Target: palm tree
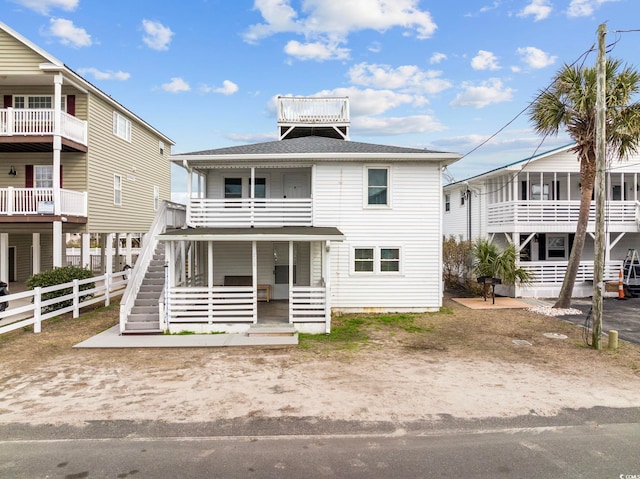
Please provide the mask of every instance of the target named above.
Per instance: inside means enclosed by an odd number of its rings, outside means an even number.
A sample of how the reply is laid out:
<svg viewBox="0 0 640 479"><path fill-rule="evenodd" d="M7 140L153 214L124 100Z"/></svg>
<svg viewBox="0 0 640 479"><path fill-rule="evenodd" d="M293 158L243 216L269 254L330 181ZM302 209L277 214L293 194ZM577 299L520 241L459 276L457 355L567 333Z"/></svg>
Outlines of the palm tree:
<svg viewBox="0 0 640 479"><path fill-rule="evenodd" d="M513 286L517 283L524 284L530 283L532 279L531 273L517 265L517 260L519 252L514 244L510 243L501 251L496 244L491 242L488 239L480 238L472 244L473 267L473 271L477 278L483 277L500 278L503 285ZM483 293L486 297L486 284Z"/></svg>
<svg viewBox="0 0 640 479"><path fill-rule="evenodd" d="M546 135L557 135L562 126L576 143L572 149L577 155L580 162L581 189L579 214L574 242L570 255L564 280L555 308L570 308L573 289L584 245L589 218L589 213L596 175L596 107L597 75L595 67L577 67L565 65L557 74L551 87L541 92L530 108L529 117L537 132ZM640 102L631 103L634 95L640 91L640 74L633 68L626 66L622 69L620 60L608 59L605 66L606 74L605 84L606 96L606 137L607 159L624 160L628 155L636 153L640 144Z"/></svg>

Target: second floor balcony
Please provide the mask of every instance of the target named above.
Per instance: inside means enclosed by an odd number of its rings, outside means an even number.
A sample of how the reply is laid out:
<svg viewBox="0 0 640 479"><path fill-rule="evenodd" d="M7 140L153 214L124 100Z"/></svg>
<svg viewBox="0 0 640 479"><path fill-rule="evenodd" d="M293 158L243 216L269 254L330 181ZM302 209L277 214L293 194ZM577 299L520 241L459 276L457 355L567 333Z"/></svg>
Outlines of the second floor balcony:
<svg viewBox="0 0 640 479"><path fill-rule="evenodd" d="M488 232L498 232L508 230L529 230L558 232L563 231L571 232L575 230L579 215L580 201L576 200L517 200L490 204L487 209ZM608 200L605 206L605 220L609 231L620 231L633 232L640 231L640 202L631 200ZM591 202L589 227L592 232L595 227L595 215L596 209L595 202Z"/></svg>
<svg viewBox="0 0 640 479"><path fill-rule="evenodd" d="M64 112L60 112L60 124L56 125L55 109L38 109L4 108L0 110L0 141L5 137L15 143L19 137L33 138L51 136L57 134L79 145L86 147L88 134L87 122Z"/></svg>
<svg viewBox="0 0 640 479"><path fill-rule="evenodd" d="M194 227L271 227L294 226L313 226L313 203L311 198L262 198L220 199L190 198L187 212L187 225Z"/></svg>
<svg viewBox="0 0 640 479"><path fill-rule="evenodd" d="M56 214L54 188L9 188L0 188L0 217L11 217L16 221L23 217L35 216L41 219L46 219ZM64 215L87 218L87 193L72 190L60 189L59 215Z"/></svg>

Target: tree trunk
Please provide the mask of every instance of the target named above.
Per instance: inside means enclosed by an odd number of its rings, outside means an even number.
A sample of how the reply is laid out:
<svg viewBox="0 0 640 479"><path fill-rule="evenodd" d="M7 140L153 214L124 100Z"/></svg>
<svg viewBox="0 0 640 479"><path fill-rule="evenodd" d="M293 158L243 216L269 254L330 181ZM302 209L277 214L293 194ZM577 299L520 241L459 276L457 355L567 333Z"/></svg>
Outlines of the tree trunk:
<svg viewBox="0 0 640 479"><path fill-rule="evenodd" d="M577 274L580 263L585 241L595 180L595 157L593 162L590 157L581 159L581 191L579 215L573 245L571 250L563 283L557 300L553 307L564 309L571 307L571 300Z"/></svg>

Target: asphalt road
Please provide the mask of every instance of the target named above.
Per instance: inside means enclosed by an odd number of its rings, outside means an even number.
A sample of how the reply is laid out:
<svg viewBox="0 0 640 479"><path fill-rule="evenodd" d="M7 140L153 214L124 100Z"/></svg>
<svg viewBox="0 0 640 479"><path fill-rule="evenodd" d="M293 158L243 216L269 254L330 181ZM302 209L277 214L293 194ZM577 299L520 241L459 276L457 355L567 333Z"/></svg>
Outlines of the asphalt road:
<svg viewBox="0 0 640 479"><path fill-rule="evenodd" d="M640 344L640 298L628 298L624 299L610 298L604 298L603 303L603 332L606 333L611 330L617 330L619 338L636 344ZM576 324L583 325L592 304L592 298L586 298L582 299L572 299L571 307L582 311L583 315L569 315L561 317ZM604 345L606 348L606 341Z"/></svg>
<svg viewBox="0 0 640 479"><path fill-rule="evenodd" d="M640 408L618 409L594 408L586 410L566 410L554 417L543 417L533 414L516 418L492 418L465 420L443 416L437 421L400 424L389 422L324 421L316 418L300 419L257 418L205 423L182 424L159 421L135 422L127 421L97 422L78 427L66 425L0 425L0 478L58 478L71 479L94 478L276 478L419 478L428 477L485 479L534 477L539 479L584 478L613 478L640 479Z"/></svg>

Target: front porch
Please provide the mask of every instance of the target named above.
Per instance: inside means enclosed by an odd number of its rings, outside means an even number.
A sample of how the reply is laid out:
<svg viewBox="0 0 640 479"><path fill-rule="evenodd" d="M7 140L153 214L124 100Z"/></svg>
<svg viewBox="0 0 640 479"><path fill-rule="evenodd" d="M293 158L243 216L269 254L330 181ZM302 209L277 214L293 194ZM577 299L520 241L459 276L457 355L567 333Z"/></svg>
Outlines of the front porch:
<svg viewBox="0 0 640 479"><path fill-rule="evenodd" d="M174 333L189 331L200 333L243 332L256 325L279 323L293 325L296 331L315 333L329 333L331 318L330 252L332 241L342 241L343 235L335 228L289 228L235 228L195 229L171 231L157 237L165 243L166 270L166 292L161 300L160 329Z"/></svg>

